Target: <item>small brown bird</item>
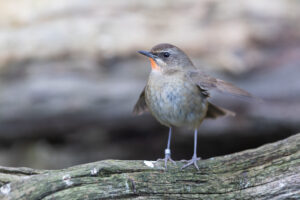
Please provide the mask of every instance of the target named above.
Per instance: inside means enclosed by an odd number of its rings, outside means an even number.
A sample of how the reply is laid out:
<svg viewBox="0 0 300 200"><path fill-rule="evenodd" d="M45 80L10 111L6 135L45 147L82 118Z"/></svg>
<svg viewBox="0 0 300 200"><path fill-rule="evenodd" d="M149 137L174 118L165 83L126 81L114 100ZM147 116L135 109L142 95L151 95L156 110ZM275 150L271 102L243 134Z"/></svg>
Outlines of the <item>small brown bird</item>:
<svg viewBox="0 0 300 200"><path fill-rule="evenodd" d="M197 163L200 159L197 155L197 130L201 123L206 118L216 118L225 115L234 115L234 113L228 110L212 104L208 100L211 90L215 90L223 93L227 93L232 95L246 97L252 97L249 93L227 82L212 77L195 68L188 56L180 49L174 45L163 43L153 47L150 52L144 51L139 51L139 53L150 58L151 65L152 69L148 81L135 106L133 112L136 114L140 114L147 110L162 124L169 127L169 134L167 146L165 150L165 167L167 170L167 160L177 164L171 159L170 140L171 142L172 127L186 127L194 129L194 153L192 159L188 161L182 168L193 165L199 170Z"/></svg>

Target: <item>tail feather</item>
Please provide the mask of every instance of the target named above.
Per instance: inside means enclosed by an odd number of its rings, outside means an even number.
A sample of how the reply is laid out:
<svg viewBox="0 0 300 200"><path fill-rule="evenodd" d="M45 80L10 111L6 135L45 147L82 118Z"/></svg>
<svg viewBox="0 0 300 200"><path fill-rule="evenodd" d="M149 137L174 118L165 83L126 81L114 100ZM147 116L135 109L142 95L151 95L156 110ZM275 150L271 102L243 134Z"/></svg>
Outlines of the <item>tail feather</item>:
<svg viewBox="0 0 300 200"><path fill-rule="evenodd" d="M217 106L209 102L208 104L208 108L206 116L206 118L216 118L222 116L230 115L231 116L235 116L235 113L231 111Z"/></svg>

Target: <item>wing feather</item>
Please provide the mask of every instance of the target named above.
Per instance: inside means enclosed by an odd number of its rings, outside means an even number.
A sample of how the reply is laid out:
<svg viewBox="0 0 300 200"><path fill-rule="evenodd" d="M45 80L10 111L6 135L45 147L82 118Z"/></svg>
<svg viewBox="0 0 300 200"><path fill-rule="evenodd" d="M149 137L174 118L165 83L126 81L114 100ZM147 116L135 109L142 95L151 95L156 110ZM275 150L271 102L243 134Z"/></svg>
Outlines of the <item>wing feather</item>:
<svg viewBox="0 0 300 200"><path fill-rule="evenodd" d="M208 91L208 92L211 90L215 90L219 92L235 96L240 97L252 98L253 96L249 93L246 91L242 89L237 87L230 83L222 80L221 79L217 79L206 74L200 71L194 70L196 71L189 71L188 74L189 78L202 89Z"/></svg>
<svg viewBox="0 0 300 200"><path fill-rule="evenodd" d="M140 95L138 100L135 105L133 110L133 114L138 115L142 114L143 113L148 110L147 105L145 99L145 88L144 88Z"/></svg>

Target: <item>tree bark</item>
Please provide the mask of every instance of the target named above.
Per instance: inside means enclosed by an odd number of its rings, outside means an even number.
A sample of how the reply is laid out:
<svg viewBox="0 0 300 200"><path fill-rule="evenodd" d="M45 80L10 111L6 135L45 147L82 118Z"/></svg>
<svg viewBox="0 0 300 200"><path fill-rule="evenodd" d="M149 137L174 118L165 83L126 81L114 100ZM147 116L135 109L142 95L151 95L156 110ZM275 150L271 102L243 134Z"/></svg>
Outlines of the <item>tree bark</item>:
<svg viewBox="0 0 300 200"><path fill-rule="evenodd" d="M11 199L48 199L110 199L114 198L119 199L300 199L300 133L284 140L254 149L232 154L199 161L199 171L191 167L184 170L179 170L183 163L178 161L176 166L169 164L167 172L163 167L163 162L147 161L133 161L107 160L80 165L60 170L39 170L24 168L16 168L0 167L0 199L6 200Z"/></svg>

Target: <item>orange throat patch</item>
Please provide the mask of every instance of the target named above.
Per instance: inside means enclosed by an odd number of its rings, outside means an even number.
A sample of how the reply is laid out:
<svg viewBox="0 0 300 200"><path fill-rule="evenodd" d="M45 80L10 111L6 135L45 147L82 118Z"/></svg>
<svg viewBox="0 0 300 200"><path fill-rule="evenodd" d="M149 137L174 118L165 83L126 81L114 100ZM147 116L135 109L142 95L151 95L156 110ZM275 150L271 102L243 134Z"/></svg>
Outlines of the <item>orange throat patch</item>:
<svg viewBox="0 0 300 200"><path fill-rule="evenodd" d="M155 59L150 58L151 66L151 67L153 70L157 70L160 71L161 69L154 60Z"/></svg>

